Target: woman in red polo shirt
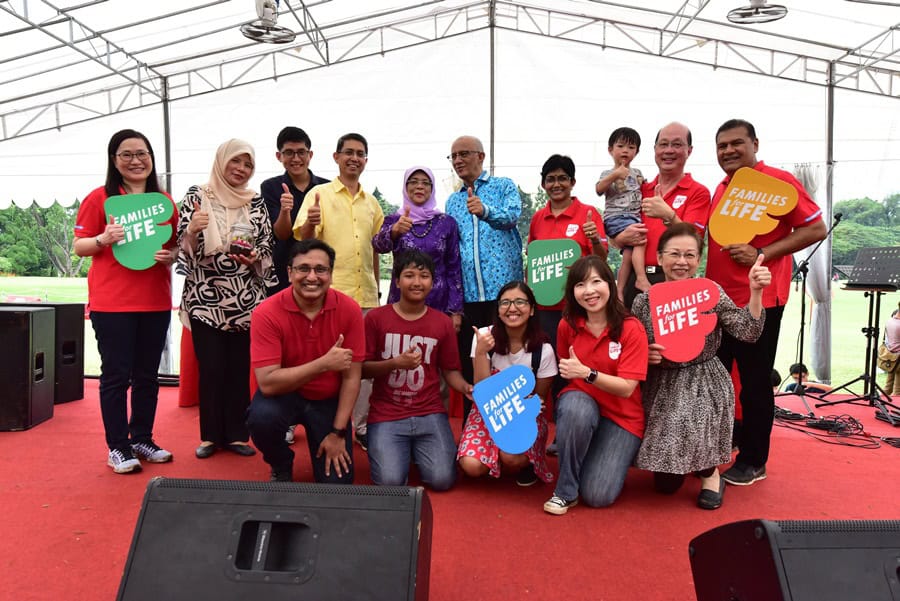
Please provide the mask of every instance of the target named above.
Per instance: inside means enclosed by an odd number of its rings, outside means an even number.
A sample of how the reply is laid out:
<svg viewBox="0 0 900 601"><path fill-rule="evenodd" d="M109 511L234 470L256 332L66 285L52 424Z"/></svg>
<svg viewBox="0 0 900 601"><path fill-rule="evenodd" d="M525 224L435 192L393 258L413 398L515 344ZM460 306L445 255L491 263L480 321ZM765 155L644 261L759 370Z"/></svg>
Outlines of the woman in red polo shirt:
<svg viewBox="0 0 900 601"><path fill-rule="evenodd" d="M565 307L558 331L557 343L560 374L569 381L559 397L557 412L557 442L559 454L559 476L554 494L544 505L544 511L556 515L564 514L581 499L589 506L600 507L612 504L621 492L626 474L640 446L644 428L644 415L638 383L646 377L648 352L647 336L640 322L628 314L617 294L615 277L606 262L595 254L577 260L570 269L565 288Z"/></svg>
<svg viewBox="0 0 900 601"><path fill-rule="evenodd" d="M109 222L105 205L107 198L116 196L160 192L152 147L146 136L130 128L114 133L108 144L106 184L93 191L83 200L76 219L74 252L79 256L91 256L92 261L88 276L88 294L91 323L94 330L101 359L100 406L109 451L107 463L116 474L141 471L140 459L157 464L170 461L173 454L157 446L152 437L159 389L157 374L170 320L172 307L170 266L174 260L174 227L179 216L173 202L172 217L165 222L172 227L172 238L154 254L155 264L148 269L134 270L121 265L114 256L111 246L125 239L124 225ZM131 415L129 420L127 392L131 387Z"/></svg>

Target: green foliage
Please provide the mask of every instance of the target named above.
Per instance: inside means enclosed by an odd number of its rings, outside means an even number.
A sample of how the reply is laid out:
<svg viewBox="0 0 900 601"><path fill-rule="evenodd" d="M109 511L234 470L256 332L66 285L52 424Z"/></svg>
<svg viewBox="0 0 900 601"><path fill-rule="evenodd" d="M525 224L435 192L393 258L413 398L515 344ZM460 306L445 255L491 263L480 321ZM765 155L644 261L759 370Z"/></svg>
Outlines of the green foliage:
<svg viewBox="0 0 900 601"><path fill-rule="evenodd" d="M846 223L842 222L833 232L832 245L832 262L836 265L852 265L855 261L859 248L895 246L900 245L900 234L896 227L873 227L859 224L851 221Z"/></svg>
<svg viewBox="0 0 900 601"><path fill-rule="evenodd" d="M876 227L886 227L890 226L892 221L890 213L886 204L867 198L840 201L834 205L834 213L841 212L845 220L861 225Z"/></svg>
<svg viewBox="0 0 900 601"><path fill-rule="evenodd" d="M34 204L24 210L14 206L0 212L0 256L12 263L9 271L17 275L32 276L62 276L67 277L84 275L90 262L73 254L74 226L79 207L78 203L70 207L62 207L57 202L50 207L43 209Z"/></svg>
<svg viewBox="0 0 900 601"><path fill-rule="evenodd" d="M380 276L382 280L390 280L390 276L393 265L393 257L391 253L379 255L379 264ZM399 209L399 205L391 204L376 187L372 194L378 202L383 212L385 217L394 213ZM383 289L383 300L387 298L387 290Z"/></svg>

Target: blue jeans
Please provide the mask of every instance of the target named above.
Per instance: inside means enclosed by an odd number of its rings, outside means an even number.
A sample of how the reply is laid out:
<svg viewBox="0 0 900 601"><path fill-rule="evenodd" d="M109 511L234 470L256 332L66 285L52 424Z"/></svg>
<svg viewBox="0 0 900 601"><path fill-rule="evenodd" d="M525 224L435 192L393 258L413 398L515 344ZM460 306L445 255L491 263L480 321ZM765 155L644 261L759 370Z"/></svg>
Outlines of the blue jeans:
<svg viewBox="0 0 900 601"><path fill-rule="evenodd" d="M92 311L90 316L101 358L100 392L100 404L107 444L110 449L128 449L129 443L151 440L158 398L158 372L161 355L164 347L171 315L171 311L153 312L102 312ZM127 394L130 385L131 391L131 416L129 420Z"/></svg>
<svg viewBox="0 0 900 601"><path fill-rule="evenodd" d="M291 425L299 424L304 425L315 482L320 483L353 484L354 470L352 461L347 472L340 478L333 468L329 476L325 476L325 455L316 457L321 441L331 432L338 405L338 399L308 400L295 393L269 397L257 390L246 413L246 424L253 442L263 455L263 459L274 469L280 471L292 471L294 453L285 440L285 433ZM345 440L348 455L352 458L352 435L348 433Z"/></svg>
<svg viewBox="0 0 900 601"><path fill-rule="evenodd" d="M368 451L372 481L377 485L406 486L411 458L418 467L423 482L433 490L442 491L452 487L456 478L456 444L446 413L436 413L423 416L412 417L400 420L372 423L368 424Z"/></svg>
<svg viewBox="0 0 900 601"><path fill-rule="evenodd" d="M570 391L561 395L558 405L557 426L557 442L559 457L559 474L555 494L566 500L572 500L580 496L587 505L594 507L602 507L610 505L617 499L623 487L626 474L641 444L641 439L601 415L597 402L589 395L580 391Z"/></svg>

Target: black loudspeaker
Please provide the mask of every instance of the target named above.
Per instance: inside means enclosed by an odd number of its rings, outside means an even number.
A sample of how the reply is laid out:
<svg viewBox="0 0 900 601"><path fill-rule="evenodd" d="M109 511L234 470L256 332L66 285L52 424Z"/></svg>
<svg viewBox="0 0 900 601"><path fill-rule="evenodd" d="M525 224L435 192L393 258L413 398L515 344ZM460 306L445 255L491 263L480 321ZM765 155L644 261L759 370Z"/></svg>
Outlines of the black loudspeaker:
<svg viewBox="0 0 900 601"><path fill-rule="evenodd" d="M52 417L53 413L54 381L54 326L55 310L50 308L0 307L0 398L0 431L21 430L28 429Z"/></svg>
<svg viewBox="0 0 900 601"><path fill-rule="evenodd" d="M351 600L427 600L429 589L432 519L431 505L423 488L171 479L159 478L149 481L119 589L117 601L194 601L207 598L218 601Z"/></svg>
<svg viewBox="0 0 900 601"><path fill-rule="evenodd" d="M85 326L84 303L22 303L14 302L2 304L7 306L49 307L55 309L55 378L54 403L59 404L84 398L84 338Z"/></svg>
<svg viewBox="0 0 900 601"><path fill-rule="evenodd" d="M688 549L698 601L900 601L900 520L888 521L781 521L749 520L719 526L693 539Z"/></svg>

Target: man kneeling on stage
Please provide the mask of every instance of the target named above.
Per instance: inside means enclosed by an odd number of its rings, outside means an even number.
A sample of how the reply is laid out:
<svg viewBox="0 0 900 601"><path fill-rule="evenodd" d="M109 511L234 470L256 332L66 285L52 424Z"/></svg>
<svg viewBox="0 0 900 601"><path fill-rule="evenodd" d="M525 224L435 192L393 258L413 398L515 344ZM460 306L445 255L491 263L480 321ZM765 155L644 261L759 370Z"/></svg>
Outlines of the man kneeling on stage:
<svg viewBox="0 0 900 601"><path fill-rule="evenodd" d="M247 412L247 425L254 443L272 469L272 481L292 481L294 454L285 440L285 432L291 424L304 425L315 481L320 482L352 484L354 475L352 460L352 440L346 429L360 386L361 367L365 354L364 330L361 309L352 298L330 287L336 252L327 244L315 238L296 243L291 250L288 261L290 287L266 299L251 315L251 362L259 387Z"/></svg>

